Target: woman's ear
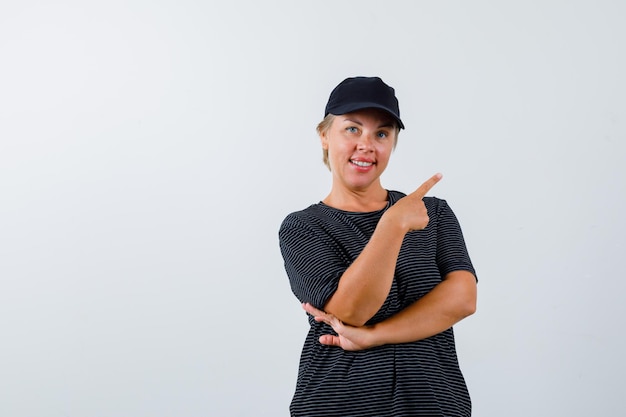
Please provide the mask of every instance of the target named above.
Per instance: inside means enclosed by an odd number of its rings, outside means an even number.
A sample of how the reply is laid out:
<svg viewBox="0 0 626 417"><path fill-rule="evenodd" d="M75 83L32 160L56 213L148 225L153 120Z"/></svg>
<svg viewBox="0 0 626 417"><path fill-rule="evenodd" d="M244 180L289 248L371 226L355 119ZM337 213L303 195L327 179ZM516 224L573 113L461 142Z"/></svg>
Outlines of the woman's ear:
<svg viewBox="0 0 626 417"><path fill-rule="evenodd" d="M326 132L319 134L322 147L324 150L328 150L328 137Z"/></svg>

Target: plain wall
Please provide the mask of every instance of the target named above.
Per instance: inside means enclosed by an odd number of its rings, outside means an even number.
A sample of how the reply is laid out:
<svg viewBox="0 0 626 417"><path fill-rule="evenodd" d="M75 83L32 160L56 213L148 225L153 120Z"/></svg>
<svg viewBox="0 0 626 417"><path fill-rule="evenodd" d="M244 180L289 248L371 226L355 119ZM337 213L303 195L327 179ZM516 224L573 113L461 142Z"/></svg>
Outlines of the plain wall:
<svg viewBox="0 0 626 417"><path fill-rule="evenodd" d="M0 3L0 415L9 417L287 416L307 322L290 289L278 247L277 229L285 215L323 199L331 187L315 130L332 87L350 75L377 75L396 88L405 127L382 183L386 188L410 192L436 171L445 176L430 194L447 200L458 215L480 281L478 313L455 326L459 356L478 417L624 415L624 289L626 161L626 3L618 1L317 1L69 1L26 1Z"/></svg>

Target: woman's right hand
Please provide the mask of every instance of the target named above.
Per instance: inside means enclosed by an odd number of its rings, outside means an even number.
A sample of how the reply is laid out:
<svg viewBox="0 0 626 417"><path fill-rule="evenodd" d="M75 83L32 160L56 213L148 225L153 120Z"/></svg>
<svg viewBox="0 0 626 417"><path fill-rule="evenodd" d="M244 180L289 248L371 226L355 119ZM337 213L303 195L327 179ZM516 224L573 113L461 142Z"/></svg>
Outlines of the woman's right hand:
<svg viewBox="0 0 626 417"><path fill-rule="evenodd" d="M384 213L383 217L387 220L391 221L400 226L406 232L423 229L428 225L429 219L423 198L430 189L442 178L442 174L437 173L425 182L413 192L402 198Z"/></svg>
<svg viewBox="0 0 626 417"><path fill-rule="evenodd" d="M317 322L323 322L332 327L338 335L327 334L320 336L319 341L323 345L339 347L347 351L355 351L367 349L376 346L373 336L372 328L368 326L355 327L344 323L332 314L323 311L316 308L309 303L303 303L302 308L308 313L312 315Z"/></svg>

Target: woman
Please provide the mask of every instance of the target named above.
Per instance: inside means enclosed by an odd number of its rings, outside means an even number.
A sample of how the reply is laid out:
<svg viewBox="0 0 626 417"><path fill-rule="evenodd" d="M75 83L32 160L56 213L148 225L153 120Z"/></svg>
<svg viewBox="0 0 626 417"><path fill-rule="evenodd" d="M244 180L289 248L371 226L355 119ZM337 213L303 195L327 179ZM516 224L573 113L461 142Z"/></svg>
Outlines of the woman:
<svg viewBox="0 0 626 417"><path fill-rule="evenodd" d="M424 196L442 177L438 173L409 195L385 189L380 180L395 146L400 129L404 128L394 90L377 77L355 77L344 80L331 93L323 120L318 127L325 162L332 174L332 188L322 202L286 216L279 230L279 242L292 290L309 314L310 329L303 348L295 393L290 408L291 416L471 416L471 402L457 359L452 325L475 312L477 280L455 215L444 200Z"/></svg>

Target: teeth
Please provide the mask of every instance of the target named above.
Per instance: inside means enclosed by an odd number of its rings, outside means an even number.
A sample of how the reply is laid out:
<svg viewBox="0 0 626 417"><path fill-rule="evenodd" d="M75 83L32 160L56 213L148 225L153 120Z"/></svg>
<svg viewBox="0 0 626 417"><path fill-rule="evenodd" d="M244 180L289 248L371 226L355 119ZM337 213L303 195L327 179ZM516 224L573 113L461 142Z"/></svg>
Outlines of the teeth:
<svg viewBox="0 0 626 417"><path fill-rule="evenodd" d="M356 165L363 167L371 166L372 164L371 162L359 161L352 160L351 162Z"/></svg>

